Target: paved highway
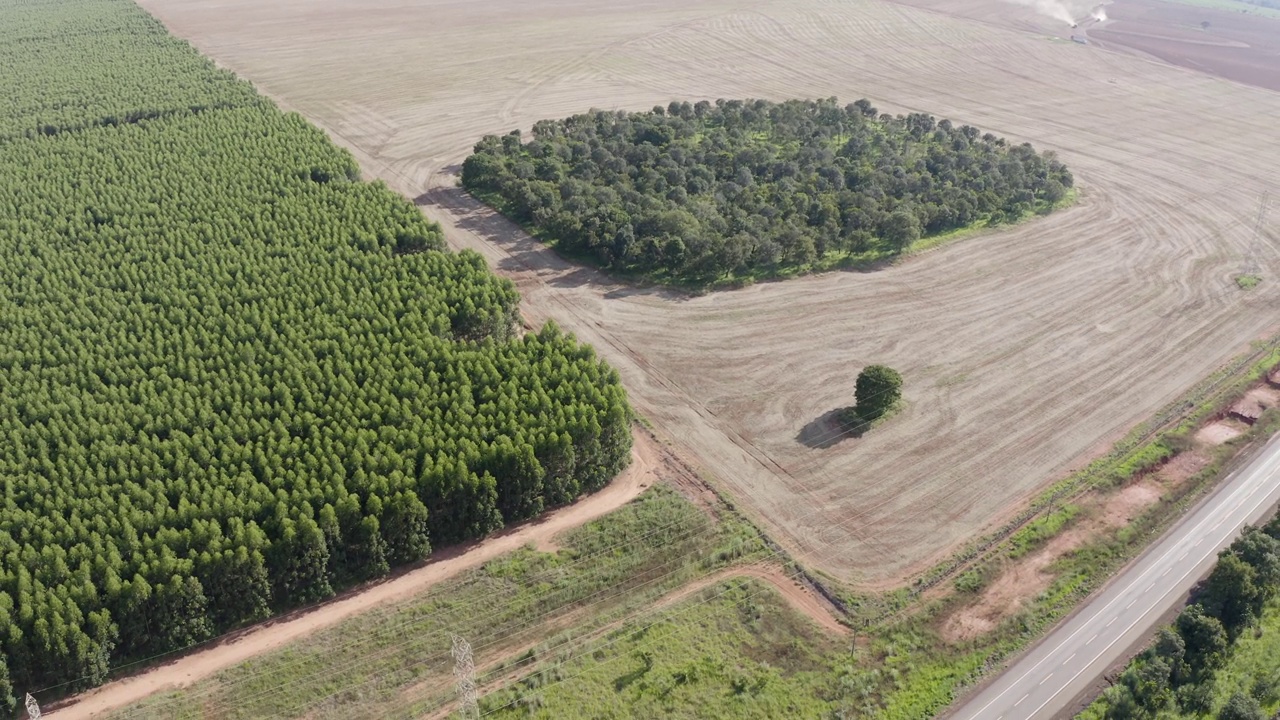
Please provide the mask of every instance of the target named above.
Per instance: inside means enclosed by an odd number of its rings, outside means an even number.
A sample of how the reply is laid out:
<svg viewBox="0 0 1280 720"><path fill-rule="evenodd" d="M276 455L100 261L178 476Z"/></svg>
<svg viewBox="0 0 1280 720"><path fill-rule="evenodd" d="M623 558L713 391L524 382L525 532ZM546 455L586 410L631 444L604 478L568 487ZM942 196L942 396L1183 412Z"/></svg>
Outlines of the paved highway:
<svg viewBox="0 0 1280 720"><path fill-rule="evenodd" d="M1280 434L1272 439L1251 463L1231 475L1225 483L1082 607L981 691L967 699L947 716L954 720L1042 720L1068 715L1072 701L1138 642L1213 567L1218 551L1228 545L1245 525L1259 521L1280 499Z"/></svg>

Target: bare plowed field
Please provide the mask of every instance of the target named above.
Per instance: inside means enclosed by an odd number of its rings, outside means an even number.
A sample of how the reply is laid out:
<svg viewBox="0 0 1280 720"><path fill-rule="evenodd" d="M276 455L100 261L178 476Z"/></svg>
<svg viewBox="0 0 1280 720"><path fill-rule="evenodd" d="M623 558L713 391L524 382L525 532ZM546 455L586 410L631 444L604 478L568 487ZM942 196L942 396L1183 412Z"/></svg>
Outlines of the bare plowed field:
<svg viewBox="0 0 1280 720"><path fill-rule="evenodd" d="M1156 0L1121 0L1109 9L1110 21L1090 31L1090 37L1111 46L1119 46L1185 67L1213 73L1240 82L1280 91L1280 19Z"/></svg>
<svg viewBox="0 0 1280 720"><path fill-rule="evenodd" d="M1203 7L1194 0L1184 3L1179 0L1060 0L1068 15L1080 22L1077 29L1035 7L1050 8L1056 0L898 0L902 3L948 15L1053 37L1081 36L1098 48L1129 53L1272 90L1280 90L1280 20L1279 13L1242 2L1222 1L1222 7ZM1105 2L1105 20L1097 23L1089 14L1101 2Z"/></svg>
<svg viewBox="0 0 1280 720"><path fill-rule="evenodd" d="M985 526L1273 328L1280 291L1280 251L1253 235L1259 197L1280 161L1274 130L1280 96L1167 65L986 22L875 0L757 2L433 0L361 1L144 0L174 31L329 130L358 154L369 173L385 178L445 225L452 245L477 249L520 285L531 322L553 318L593 344L618 367L638 409L800 558L844 578L881 586L921 568ZM883 109L927 111L1060 152L1083 188L1078 205L1042 220L954 244L877 273L836 273L694 298L621 286L561 260L455 189L453 171L478 137L595 107L644 108L674 99L822 97L869 98ZM861 439L832 435L832 411L849 403L857 369L872 362L897 366L906 377L905 410ZM1248 293L1231 278L1255 266L1265 281Z"/></svg>

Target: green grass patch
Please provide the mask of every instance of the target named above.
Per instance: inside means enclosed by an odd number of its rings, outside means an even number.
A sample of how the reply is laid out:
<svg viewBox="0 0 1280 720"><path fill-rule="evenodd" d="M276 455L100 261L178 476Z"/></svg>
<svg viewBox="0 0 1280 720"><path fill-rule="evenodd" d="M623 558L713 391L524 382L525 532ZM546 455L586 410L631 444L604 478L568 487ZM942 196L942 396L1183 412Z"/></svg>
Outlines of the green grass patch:
<svg viewBox="0 0 1280 720"><path fill-rule="evenodd" d="M494 560L410 601L371 610L273 653L261 656L182 690L159 695L115 713L111 717L220 718L340 718L376 707L403 711L405 689L427 681L452 687L451 632L463 636L475 647L476 663L486 662L502 649L548 636L548 624L590 605L589 616L572 620L576 630L584 632L636 610L689 581L728 564L766 553L757 531L728 514L718 523L668 487L658 485L630 504L565 536L557 553L545 553L526 548Z"/></svg>
<svg viewBox="0 0 1280 720"><path fill-rule="evenodd" d="M1244 274L1236 277L1235 281L1239 288L1246 291L1254 289L1263 280L1260 276L1252 274Z"/></svg>
<svg viewBox="0 0 1280 720"><path fill-rule="evenodd" d="M1049 539L1055 536L1073 520L1080 512L1080 507L1071 503L1055 511L1037 518L1012 535L1008 541L1009 547L1008 556L1013 559L1019 558L1042 546Z"/></svg>
<svg viewBox="0 0 1280 720"><path fill-rule="evenodd" d="M1237 0L1166 0L1167 2L1239 13L1257 15L1263 17L1280 19L1280 10Z"/></svg>
<svg viewBox="0 0 1280 720"><path fill-rule="evenodd" d="M849 645L828 636L791 608L770 586L744 577L711 586L673 608L659 620L643 619L616 630L596 645L595 653L554 661L508 689L488 695L480 703L484 717L565 719L584 718L809 718L828 717L837 708L839 689L834 686L831 668L848 659Z"/></svg>

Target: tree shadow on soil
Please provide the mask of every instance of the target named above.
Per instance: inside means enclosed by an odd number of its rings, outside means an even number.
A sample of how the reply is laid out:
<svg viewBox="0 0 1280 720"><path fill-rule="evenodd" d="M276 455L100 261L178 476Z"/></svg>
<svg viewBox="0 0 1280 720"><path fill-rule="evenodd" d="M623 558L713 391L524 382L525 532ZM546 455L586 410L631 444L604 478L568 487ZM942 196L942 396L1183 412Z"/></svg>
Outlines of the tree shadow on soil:
<svg viewBox="0 0 1280 720"><path fill-rule="evenodd" d="M869 426L868 422L848 419L852 414L852 406L833 408L805 425L796 436L796 440L808 447L818 449L830 448L849 438L860 438Z"/></svg>
<svg viewBox="0 0 1280 720"><path fill-rule="evenodd" d="M496 263L497 269L509 273L531 272L541 277L546 284L561 288L570 288L588 285L598 288L606 297L613 298L640 295L654 296L677 302L689 300L690 294L670 288L630 282L607 274L600 270L562 256L524 231L520 226L486 205L458 186L440 186L429 190L413 199L418 207L436 207L452 216L456 228L471 232L508 255Z"/></svg>

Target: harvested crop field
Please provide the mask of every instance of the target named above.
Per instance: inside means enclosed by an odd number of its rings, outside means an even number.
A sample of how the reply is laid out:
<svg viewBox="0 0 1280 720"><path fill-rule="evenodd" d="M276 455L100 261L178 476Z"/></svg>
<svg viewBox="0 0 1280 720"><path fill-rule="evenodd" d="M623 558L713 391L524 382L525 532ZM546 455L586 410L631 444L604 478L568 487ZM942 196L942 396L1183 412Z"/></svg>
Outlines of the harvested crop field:
<svg viewBox="0 0 1280 720"><path fill-rule="evenodd" d="M1090 38L1112 46L1122 47L1185 67L1212 73L1240 82L1280 91L1280 19L1252 14L1177 4L1158 0L1121 0L1107 9L1110 19L1105 25L1089 31Z"/></svg>
<svg viewBox="0 0 1280 720"><path fill-rule="evenodd" d="M1059 38L1081 37L1096 48L1119 51L1272 90L1280 90L1280 11L1249 4L1243 0L1104 0L1105 20L1099 23L1089 14L1100 3L1095 0L1064 0L1063 5L1079 23L1079 28L1068 27L1066 23L1026 7L1035 3L1010 0L1011 4L989 0L903 0L903 3L945 14Z"/></svg>
<svg viewBox="0 0 1280 720"><path fill-rule="evenodd" d="M1204 376L1273 328L1280 291L1280 251L1254 234L1258 202L1280 157L1273 131L1280 95L1133 56L1054 39L1014 27L876 0L763 2L559 0L553 3L317 0L263 4L246 0L143 0L171 29L355 149L368 174L381 176L445 225L451 244L476 249L521 286L524 313L535 325L551 317L592 344L620 371L637 409L798 558L842 578L885 587L928 565ZM454 172L477 138L596 107L640 109L675 99L824 97L869 98L883 110L927 112L1059 152L1082 188L1078 204L1044 219L959 242L874 273L833 273L694 298L620 285L560 259L458 190ZM854 375L868 363L890 364L905 376L905 410L863 438L831 435L831 412L852 402ZM1244 293L1232 278L1255 264L1264 282Z"/></svg>

